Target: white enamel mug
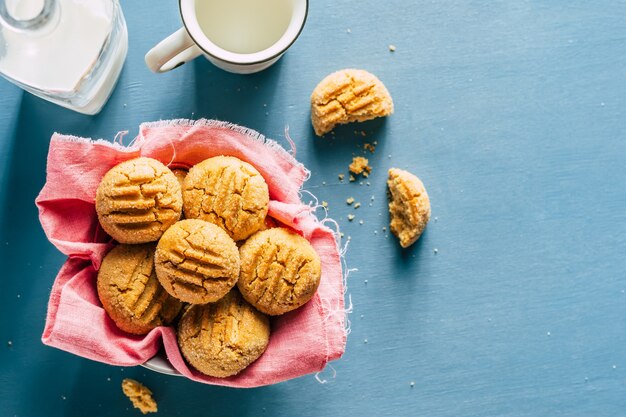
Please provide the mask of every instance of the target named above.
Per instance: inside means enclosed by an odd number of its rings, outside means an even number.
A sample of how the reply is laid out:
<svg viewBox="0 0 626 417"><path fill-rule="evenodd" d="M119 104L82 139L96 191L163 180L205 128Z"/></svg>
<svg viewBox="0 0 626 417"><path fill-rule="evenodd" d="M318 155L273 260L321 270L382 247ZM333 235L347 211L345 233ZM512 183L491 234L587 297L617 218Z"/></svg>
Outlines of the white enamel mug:
<svg viewBox="0 0 626 417"><path fill-rule="evenodd" d="M290 19L283 34L272 44L264 49L248 53L240 53L225 49L219 46L206 35L199 21L197 12L198 4L204 1L217 1L215 0L179 0L179 6L183 27L159 43L146 54L145 61L150 70L160 73L169 71L202 55L215 65L225 71L242 74L248 74L262 71L276 62L295 41L303 29L308 14L308 0L286 0L281 3L289 6ZM227 2L233 0L221 0ZM286 12L282 9L281 14Z"/></svg>

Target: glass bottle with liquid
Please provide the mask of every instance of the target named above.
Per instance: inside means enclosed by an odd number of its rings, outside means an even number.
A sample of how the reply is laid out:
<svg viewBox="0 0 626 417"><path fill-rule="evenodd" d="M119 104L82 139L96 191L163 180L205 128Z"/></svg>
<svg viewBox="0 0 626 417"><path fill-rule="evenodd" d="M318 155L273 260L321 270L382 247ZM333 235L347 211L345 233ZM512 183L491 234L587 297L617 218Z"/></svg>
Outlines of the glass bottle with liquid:
<svg viewBox="0 0 626 417"><path fill-rule="evenodd" d="M97 114L109 98L118 79L126 57L128 46L127 27L118 0L0 0L0 75L27 91L44 99L84 114Z"/></svg>

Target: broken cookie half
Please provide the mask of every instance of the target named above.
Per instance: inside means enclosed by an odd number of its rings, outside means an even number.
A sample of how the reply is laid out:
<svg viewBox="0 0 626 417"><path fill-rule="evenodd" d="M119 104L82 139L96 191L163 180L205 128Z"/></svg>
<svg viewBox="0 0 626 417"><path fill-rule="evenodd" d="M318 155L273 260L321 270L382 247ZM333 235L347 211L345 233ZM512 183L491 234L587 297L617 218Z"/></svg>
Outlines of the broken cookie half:
<svg viewBox="0 0 626 417"><path fill-rule="evenodd" d="M133 379L127 378L122 381L122 388L123 392L131 401L134 407L138 409L144 414L150 413L154 413L158 411L157 402L152 398L152 391L139 382Z"/></svg>
<svg viewBox="0 0 626 417"><path fill-rule="evenodd" d="M311 119L316 135L321 136L331 131L336 125L359 121L360 122L392 114L394 109L392 99L386 87L376 76L364 70L352 69L344 69L331 74L322 80L313 91L311 98Z"/></svg>
<svg viewBox="0 0 626 417"><path fill-rule="evenodd" d="M414 175L406 171L392 167L388 172L389 203L390 221L390 230L399 240L401 247L406 248L416 242L424 230L430 218L431 210L429 198L425 188L420 179Z"/></svg>

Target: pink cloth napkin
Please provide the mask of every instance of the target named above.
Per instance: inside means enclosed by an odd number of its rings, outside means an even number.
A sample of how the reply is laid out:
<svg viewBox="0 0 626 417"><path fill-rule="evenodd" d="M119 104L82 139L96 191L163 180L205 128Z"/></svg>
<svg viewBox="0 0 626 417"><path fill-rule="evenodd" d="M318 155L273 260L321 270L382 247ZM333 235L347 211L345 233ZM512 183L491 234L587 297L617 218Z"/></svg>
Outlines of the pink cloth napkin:
<svg viewBox="0 0 626 417"><path fill-rule="evenodd" d="M47 181L36 201L42 226L49 240L68 257L55 280L50 296L46 323L42 339L43 343L93 360L120 366L139 365L150 359L163 347L171 365L183 375L193 380L205 383L235 387L251 387L272 384L322 370L328 362L339 358L344 353L346 340L342 265L337 241L333 232L316 218L310 206L301 203L299 192L309 172L278 144L249 129L213 120L175 120L142 124L139 133L132 146L126 147L104 141L96 141L56 134L51 139L47 165ZM300 309L271 319L272 331L268 348L259 359L237 376L221 379L204 376L187 366L178 348L174 328L160 327L143 336L133 336L119 330L101 307L96 290L96 277L103 257L113 245L111 238L99 227L94 204L96 189L103 175L111 168L122 161L141 156L154 158L172 167L189 167L207 158L219 155L233 155L256 166L268 184L270 195L269 217L296 230L309 240L320 256L322 263L322 276L319 288L312 300Z"/></svg>

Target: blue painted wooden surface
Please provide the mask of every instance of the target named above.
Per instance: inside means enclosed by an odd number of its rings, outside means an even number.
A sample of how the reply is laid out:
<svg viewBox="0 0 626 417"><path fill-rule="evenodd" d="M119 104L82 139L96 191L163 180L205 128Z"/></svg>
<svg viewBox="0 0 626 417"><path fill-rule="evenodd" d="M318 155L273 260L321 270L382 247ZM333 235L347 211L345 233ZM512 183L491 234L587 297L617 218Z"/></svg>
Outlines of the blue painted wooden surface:
<svg viewBox="0 0 626 417"><path fill-rule="evenodd" d="M95 117L82 116L39 100L0 79L0 411L1 416L105 416L138 415L120 391L122 377L135 377L154 389L161 415L376 416L626 416L626 53L626 3L622 1L385 1L336 2L313 0L308 23L300 39L278 65L261 74L245 76L226 74L202 59L164 75L150 74L142 60L150 46L180 26L175 2L123 2L131 38L129 56L118 87L103 112ZM141 121L180 117L218 118L249 126L285 144L283 129L288 124L300 158L313 172L306 188L330 204L330 214L352 238L347 264L360 270L349 277L349 293L353 302L352 331L344 358L333 364L337 378L322 386L311 376L273 386L248 391L211 387L134 368L122 369L88 361L40 344L50 284L64 259L44 238L33 201L44 182L48 140L53 131L111 139L120 129L134 136ZM335 140L315 138L309 125L308 96L318 81L331 71L346 67L368 68L386 83L395 101L396 112L389 120L365 123L366 139L353 134L354 126L338 130ZM404 253L386 232L385 173L391 165L409 169L422 178L431 196L434 217L419 243ZM378 140L369 186L337 182L362 141ZM357 211L344 204L350 195L363 204ZM345 218L350 212L358 217L350 224Z"/></svg>

